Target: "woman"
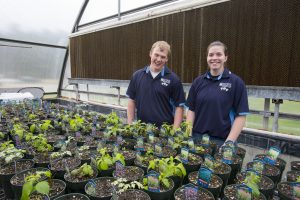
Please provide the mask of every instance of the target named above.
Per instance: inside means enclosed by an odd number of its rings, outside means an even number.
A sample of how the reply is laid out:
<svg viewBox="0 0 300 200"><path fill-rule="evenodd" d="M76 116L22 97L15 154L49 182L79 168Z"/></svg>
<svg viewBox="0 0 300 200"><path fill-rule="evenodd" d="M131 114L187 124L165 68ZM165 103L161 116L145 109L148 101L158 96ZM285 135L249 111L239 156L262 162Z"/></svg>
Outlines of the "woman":
<svg viewBox="0 0 300 200"><path fill-rule="evenodd" d="M187 101L187 105L189 108L187 115L187 122L191 122L193 125L193 132L192 134L195 140L200 140L203 134L208 134L212 140L214 140L220 147L226 141L230 140L235 142L237 139L245 123L246 117L249 111L246 88L244 83L239 77L228 70L225 66L227 59L227 49L226 45L219 41L215 41L210 44L207 49L207 61L209 69L206 73L198 77L194 80L190 89Z"/></svg>

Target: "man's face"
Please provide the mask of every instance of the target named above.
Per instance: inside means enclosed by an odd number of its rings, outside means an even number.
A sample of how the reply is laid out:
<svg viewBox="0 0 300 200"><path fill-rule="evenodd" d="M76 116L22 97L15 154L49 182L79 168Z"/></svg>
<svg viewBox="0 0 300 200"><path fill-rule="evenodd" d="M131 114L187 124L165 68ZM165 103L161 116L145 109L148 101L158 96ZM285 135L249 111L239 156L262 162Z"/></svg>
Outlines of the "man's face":
<svg viewBox="0 0 300 200"><path fill-rule="evenodd" d="M151 63L150 67L152 71L157 72L161 71L163 67L166 63L168 60L168 51L166 49L162 49L158 47L155 47L150 53Z"/></svg>

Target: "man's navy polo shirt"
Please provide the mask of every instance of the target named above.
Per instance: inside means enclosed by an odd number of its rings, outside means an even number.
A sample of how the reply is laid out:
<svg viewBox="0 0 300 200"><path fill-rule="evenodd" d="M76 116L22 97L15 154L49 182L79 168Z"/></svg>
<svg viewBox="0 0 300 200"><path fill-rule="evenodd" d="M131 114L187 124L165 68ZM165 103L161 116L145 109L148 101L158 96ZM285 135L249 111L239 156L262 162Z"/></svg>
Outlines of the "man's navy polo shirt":
<svg viewBox="0 0 300 200"><path fill-rule="evenodd" d="M142 121L148 123L152 123L157 126L161 126L165 122L173 125L174 119L175 107L184 106L185 100L184 92L183 87L179 78L175 73L170 71L165 65L163 69L154 79L151 74L149 66L146 67L135 72L132 77L126 94L130 99L135 100L137 112L137 118Z"/></svg>
<svg viewBox="0 0 300 200"><path fill-rule="evenodd" d="M247 115L249 111L246 87L243 81L236 75L232 73L226 68L225 68L223 73L219 76L215 78L212 77L209 72L205 73L194 80L190 89L186 105L188 106L190 110L195 112L195 118L193 128L193 135L202 134L208 134L215 137L226 139L229 134L233 122L236 116L241 115Z"/></svg>

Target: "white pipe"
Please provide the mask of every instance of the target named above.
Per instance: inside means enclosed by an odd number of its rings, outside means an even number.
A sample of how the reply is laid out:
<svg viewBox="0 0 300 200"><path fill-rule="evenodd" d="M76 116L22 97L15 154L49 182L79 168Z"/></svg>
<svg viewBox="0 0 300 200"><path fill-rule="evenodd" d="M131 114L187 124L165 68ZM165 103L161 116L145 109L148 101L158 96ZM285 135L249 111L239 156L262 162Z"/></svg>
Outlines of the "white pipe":
<svg viewBox="0 0 300 200"><path fill-rule="evenodd" d="M156 7L143 11L124 16L123 15L122 20L118 20L117 18L107 21L102 22L98 24L92 25L68 36L70 37L70 38L86 34L116 27L139 22L142 21L163 16L194 9L211 5L228 1L231 1L229 0L185 0L183 1L177 1L170 4L163 5L158 7Z"/></svg>

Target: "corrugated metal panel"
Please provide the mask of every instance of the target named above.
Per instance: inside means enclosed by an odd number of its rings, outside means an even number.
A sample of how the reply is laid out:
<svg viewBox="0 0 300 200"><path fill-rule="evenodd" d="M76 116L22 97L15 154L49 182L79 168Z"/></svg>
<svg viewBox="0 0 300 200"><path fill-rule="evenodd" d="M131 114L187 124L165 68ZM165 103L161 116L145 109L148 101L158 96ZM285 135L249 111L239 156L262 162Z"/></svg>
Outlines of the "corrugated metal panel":
<svg viewBox="0 0 300 200"><path fill-rule="evenodd" d="M229 52L228 68L240 76L249 85L279 86L300 87L300 67L299 53L300 45L300 4L298 0L281 1L277 0L232 0L232 1L160 17L136 23L92 33L71 38L71 54L72 78L86 78L119 79L123 80L130 79L132 73L150 62L149 53L152 44L158 40L165 40L171 44L173 54L169 60L169 65L181 78L183 82L191 82L197 75L207 70L206 55L206 48L209 43L216 40L222 41L228 46Z"/></svg>

